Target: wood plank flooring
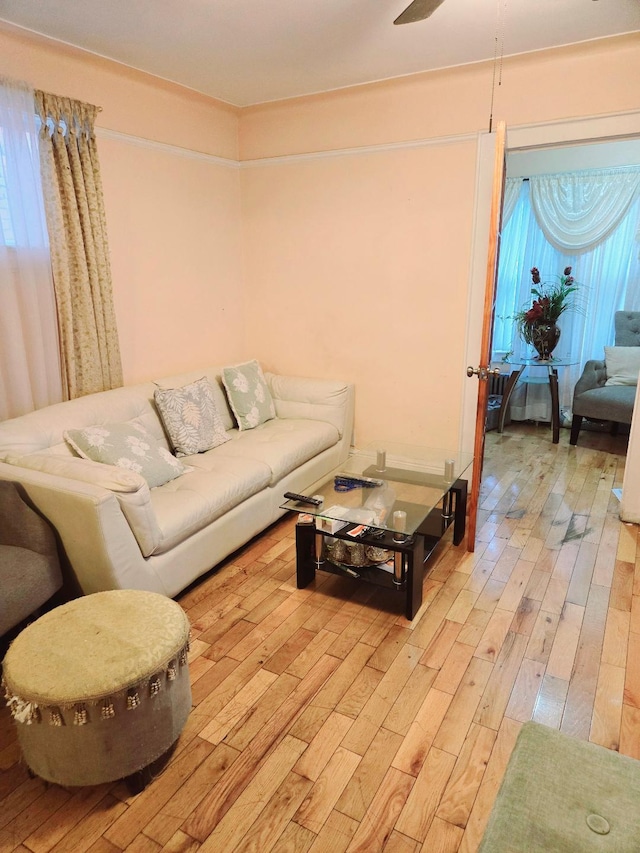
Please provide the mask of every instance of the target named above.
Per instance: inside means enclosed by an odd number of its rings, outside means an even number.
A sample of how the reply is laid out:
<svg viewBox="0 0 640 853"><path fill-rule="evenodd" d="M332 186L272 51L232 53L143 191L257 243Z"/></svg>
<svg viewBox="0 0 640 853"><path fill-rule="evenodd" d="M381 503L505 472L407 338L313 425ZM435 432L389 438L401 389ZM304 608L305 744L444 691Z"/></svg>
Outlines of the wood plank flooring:
<svg viewBox="0 0 640 853"><path fill-rule="evenodd" d="M194 708L169 766L142 794L130 798L122 782L82 789L66 789L29 778L20 758L8 709L0 711L0 850L37 853L198 852L313 853L471 853L477 849L520 725L530 719L640 759L640 635L640 528L620 523L613 488L621 488L627 439L583 431L578 448L569 447L567 429L554 446L547 428L514 424L502 434L488 433L476 551L472 554L445 538L424 581L424 605L412 623L403 618L403 597L333 575L319 575L311 588L295 589L294 517L288 516L179 598L192 623L191 672Z"/></svg>

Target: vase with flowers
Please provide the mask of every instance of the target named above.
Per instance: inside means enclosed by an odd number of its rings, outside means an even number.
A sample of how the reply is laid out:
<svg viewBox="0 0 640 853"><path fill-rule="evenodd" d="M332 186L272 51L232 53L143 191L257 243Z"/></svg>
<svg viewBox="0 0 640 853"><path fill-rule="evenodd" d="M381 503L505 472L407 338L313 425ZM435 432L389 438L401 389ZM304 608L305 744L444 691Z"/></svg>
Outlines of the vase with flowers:
<svg viewBox="0 0 640 853"><path fill-rule="evenodd" d="M532 284L531 293L534 298L530 307L525 307L514 315L518 331L525 342L535 348L538 354L538 360L548 361L560 338L560 330L556 322L565 311L574 307L573 297L579 287L571 274L573 267L567 266L558 278L558 282L542 282L538 268L534 267L531 270Z"/></svg>

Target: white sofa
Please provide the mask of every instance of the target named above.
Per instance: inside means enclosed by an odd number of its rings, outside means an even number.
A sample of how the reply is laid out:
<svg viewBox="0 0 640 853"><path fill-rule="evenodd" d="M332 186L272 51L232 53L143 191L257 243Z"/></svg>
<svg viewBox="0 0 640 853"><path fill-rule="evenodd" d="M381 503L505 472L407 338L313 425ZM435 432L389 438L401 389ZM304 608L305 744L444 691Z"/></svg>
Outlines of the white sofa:
<svg viewBox="0 0 640 853"><path fill-rule="evenodd" d="M183 475L152 489L138 473L76 456L63 437L64 431L112 422L142 424L167 450L171 450L153 398L157 384L150 382L85 396L0 423L0 479L18 481L34 506L52 523L59 537L63 558L84 594L119 588L147 589L172 597L280 517L284 491L301 492L347 459L352 438L354 409L354 387L345 382L264 374L275 405L276 417L253 429L238 431L221 380L220 366L158 380L163 388L177 388L205 376L212 382L217 409L232 440L210 450L180 459L190 468Z"/></svg>

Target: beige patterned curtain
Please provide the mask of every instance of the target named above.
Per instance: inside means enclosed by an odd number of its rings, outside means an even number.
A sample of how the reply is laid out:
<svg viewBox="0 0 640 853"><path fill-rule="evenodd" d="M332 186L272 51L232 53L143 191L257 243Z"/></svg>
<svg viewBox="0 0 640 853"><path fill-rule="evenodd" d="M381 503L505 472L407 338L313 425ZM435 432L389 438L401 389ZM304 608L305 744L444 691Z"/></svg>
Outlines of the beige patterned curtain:
<svg viewBox="0 0 640 853"><path fill-rule="evenodd" d="M105 214L94 127L97 107L36 90L35 96L36 110L41 121L40 154L45 206L58 315L63 379L65 395L72 398L122 385L122 370L113 303Z"/></svg>

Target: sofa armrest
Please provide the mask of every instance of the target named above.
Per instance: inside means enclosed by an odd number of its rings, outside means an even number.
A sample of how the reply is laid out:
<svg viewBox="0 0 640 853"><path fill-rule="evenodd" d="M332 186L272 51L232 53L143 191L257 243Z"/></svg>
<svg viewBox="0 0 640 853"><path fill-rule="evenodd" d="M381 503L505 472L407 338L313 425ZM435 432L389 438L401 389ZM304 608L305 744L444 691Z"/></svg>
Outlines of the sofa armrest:
<svg viewBox="0 0 640 853"><path fill-rule="evenodd" d="M283 418L303 418L326 421L334 425L337 429L341 438L347 437L350 442L353 425L354 388L352 384L334 380L285 376L266 373L265 376L275 403L277 417Z"/></svg>
<svg viewBox="0 0 640 853"><path fill-rule="evenodd" d="M582 374L574 388L574 397L587 391L604 386L607 378L605 362L600 360L588 360L585 364Z"/></svg>
<svg viewBox="0 0 640 853"><path fill-rule="evenodd" d="M8 464L32 470L42 471L58 477L63 477L89 483L116 492L133 492L145 486L145 480L137 473L112 465L72 456L66 456L49 453L34 453L23 455L17 455L9 453L4 456L3 461Z"/></svg>
<svg viewBox="0 0 640 853"><path fill-rule="evenodd" d="M34 453L21 456L5 455L4 462L8 465L44 473L52 477L51 484L54 489L58 479L75 481L91 485L100 490L105 490L114 494L144 556L149 556L160 541L161 535L152 506L148 484L144 478L137 473L115 466L71 456L65 456L48 453Z"/></svg>
<svg viewBox="0 0 640 853"><path fill-rule="evenodd" d="M53 526L58 536L64 566L68 567L83 594L118 588L147 589L167 595L165 587L155 571L143 557L137 542L114 493L94 485L37 471L17 467L0 462L0 478L19 482L30 502Z"/></svg>

